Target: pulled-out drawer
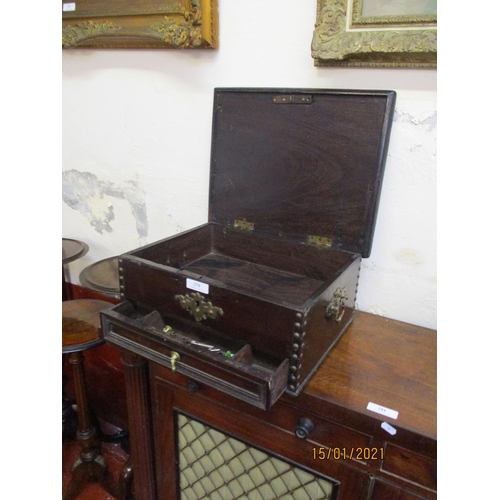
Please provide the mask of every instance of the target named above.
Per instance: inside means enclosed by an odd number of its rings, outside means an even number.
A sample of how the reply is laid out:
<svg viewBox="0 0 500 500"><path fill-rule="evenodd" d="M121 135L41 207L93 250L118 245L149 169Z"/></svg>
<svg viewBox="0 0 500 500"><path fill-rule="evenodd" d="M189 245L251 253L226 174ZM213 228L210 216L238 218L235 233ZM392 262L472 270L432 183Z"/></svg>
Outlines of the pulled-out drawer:
<svg viewBox="0 0 500 500"><path fill-rule="evenodd" d="M279 360L253 351L251 346L219 335L207 328L201 326L195 327L189 324L180 324L177 319L165 317L157 311L126 301L102 313L102 330L104 339L114 345L131 350L150 360L160 364L260 408L269 409L286 389L288 376L289 359Z"/></svg>

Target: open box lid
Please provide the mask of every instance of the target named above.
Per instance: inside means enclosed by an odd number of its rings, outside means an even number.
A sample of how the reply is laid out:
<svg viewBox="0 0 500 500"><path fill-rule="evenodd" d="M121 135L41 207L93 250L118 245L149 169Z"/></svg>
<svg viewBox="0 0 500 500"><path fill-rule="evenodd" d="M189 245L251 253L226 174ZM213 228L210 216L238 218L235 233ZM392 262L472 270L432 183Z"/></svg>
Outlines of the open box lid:
<svg viewBox="0 0 500 500"><path fill-rule="evenodd" d="M214 97L210 185L209 220L220 224L293 239L325 243L333 248L356 252L367 258L371 249L396 95L393 91L328 90L318 89L241 89L217 88Z"/></svg>

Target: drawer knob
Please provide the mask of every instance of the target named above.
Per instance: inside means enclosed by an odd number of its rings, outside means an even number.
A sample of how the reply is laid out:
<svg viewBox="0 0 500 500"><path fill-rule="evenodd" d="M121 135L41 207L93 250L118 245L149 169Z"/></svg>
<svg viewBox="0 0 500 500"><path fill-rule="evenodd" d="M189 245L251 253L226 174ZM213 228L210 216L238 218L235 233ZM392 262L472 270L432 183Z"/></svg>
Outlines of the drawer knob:
<svg viewBox="0 0 500 500"><path fill-rule="evenodd" d="M172 371L176 371L176 365L177 361L180 361L180 356L178 352L172 351L171 358L170 356L171 369Z"/></svg>
<svg viewBox="0 0 500 500"><path fill-rule="evenodd" d="M196 393L199 391L200 387L198 383L196 381L190 380L187 385L188 390L192 393Z"/></svg>
<svg viewBox="0 0 500 500"><path fill-rule="evenodd" d="M314 429L314 425L312 421L310 419L306 418L301 418L298 423L298 424L295 429L295 434L298 438L303 439L307 439Z"/></svg>

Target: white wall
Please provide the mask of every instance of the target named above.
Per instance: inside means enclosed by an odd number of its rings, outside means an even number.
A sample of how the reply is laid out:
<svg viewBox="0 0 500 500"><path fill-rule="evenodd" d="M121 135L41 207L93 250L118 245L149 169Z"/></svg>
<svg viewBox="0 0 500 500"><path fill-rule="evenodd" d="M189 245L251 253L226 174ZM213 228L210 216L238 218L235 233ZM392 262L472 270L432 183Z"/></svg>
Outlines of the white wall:
<svg viewBox="0 0 500 500"><path fill-rule="evenodd" d="M62 236L86 241L91 249L85 257L69 265L70 280L76 284L81 270L95 261L124 252L207 221L209 166L213 88L234 86L255 87L292 87L389 89L399 93L372 253L362 266L357 305L358 309L434 328L436 322L436 70L354 68L315 68L310 53L316 10L316 0L219 0L220 32L220 49L216 51L149 50L63 50L63 169Z"/></svg>

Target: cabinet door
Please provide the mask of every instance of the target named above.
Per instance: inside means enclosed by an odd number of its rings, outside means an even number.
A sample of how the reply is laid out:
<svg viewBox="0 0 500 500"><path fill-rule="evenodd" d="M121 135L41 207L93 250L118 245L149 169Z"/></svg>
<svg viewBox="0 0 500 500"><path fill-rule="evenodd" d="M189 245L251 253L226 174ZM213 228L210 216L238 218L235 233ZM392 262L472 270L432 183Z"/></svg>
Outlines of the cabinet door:
<svg viewBox="0 0 500 500"><path fill-rule="evenodd" d="M204 397L202 387L196 386L196 394L181 387L172 385L152 370L153 410L153 423L155 440L156 472L159 500L196 500L201 499L220 500L249 499L362 500L367 498L369 490L368 474L337 461L314 461L312 446L292 433L242 412Z"/></svg>

